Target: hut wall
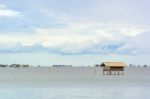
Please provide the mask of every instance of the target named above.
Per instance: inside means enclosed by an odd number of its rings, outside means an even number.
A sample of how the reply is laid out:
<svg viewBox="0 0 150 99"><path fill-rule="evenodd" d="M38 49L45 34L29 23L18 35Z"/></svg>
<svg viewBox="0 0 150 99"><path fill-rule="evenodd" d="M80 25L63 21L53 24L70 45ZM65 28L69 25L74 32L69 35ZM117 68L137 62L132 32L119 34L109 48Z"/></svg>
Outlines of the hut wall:
<svg viewBox="0 0 150 99"><path fill-rule="evenodd" d="M124 69L124 67L110 67L110 70L113 71L123 71Z"/></svg>

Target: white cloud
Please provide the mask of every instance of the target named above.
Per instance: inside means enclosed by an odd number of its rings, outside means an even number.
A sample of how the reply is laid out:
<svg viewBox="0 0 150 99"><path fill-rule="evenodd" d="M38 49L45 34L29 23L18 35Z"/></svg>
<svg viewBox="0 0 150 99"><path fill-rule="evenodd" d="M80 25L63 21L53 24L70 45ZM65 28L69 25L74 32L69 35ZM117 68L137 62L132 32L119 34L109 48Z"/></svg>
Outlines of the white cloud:
<svg viewBox="0 0 150 99"><path fill-rule="evenodd" d="M121 29L121 33L122 33L126 36L130 36L134 37L138 35L144 33L142 32L146 32L150 30L149 28L145 28L135 27L131 27L129 28L125 28Z"/></svg>
<svg viewBox="0 0 150 99"><path fill-rule="evenodd" d="M8 9L6 5L0 5L0 17L17 17L21 15L19 11L15 11L15 10Z"/></svg>
<svg viewBox="0 0 150 99"><path fill-rule="evenodd" d="M132 38L138 35L144 33L142 32L149 30L147 29L143 29L130 27L126 28L128 27L119 28L117 27L111 28L101 27L100 25L96 25L84 24L82 23L78 24L74 23L76 24L71 24L67 27L60 29L49 29L39 28L35 29L34 33L29 34L27 33L22 34L20 35L19 33L15 35L13 33L13 36L9 35L1 35L0 38L1 39L0 44L4 44L9 45L16 46L17 43L21 44L21 46L24 46L32 50L34 50L28 47L35 47L36 44L38 44L44 49L49 50L53 51L51 52L71 54L88 53L92 53L111 54L115 53L118 54L135 54L138 52L132 46L132 45L126 43L128 43L125 39L129 37ZM137 30L136 32L136 29L139 29ZM131 30L130 31L130 32L127 31ZM142 30L140 31L138 31L138 30Z"/></svg>

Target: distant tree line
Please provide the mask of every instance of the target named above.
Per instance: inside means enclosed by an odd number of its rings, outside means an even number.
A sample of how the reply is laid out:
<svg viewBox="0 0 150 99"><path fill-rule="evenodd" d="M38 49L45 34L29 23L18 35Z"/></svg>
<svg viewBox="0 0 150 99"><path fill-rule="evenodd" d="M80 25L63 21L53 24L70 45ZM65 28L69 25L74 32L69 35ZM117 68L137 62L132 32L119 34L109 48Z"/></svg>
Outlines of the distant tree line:
<svg viewBox="0 0 150 99"><path fill-rule="evenodd" d="M30 65L28 64L14 64L8 65L0 64L0 67L30 67Z"/></svg>
<svg viewBox="0 0 150 99"><path fill-rule="evenodd" d="M138 65L130 64L129 67L148 67L148 65Z"/></svg>

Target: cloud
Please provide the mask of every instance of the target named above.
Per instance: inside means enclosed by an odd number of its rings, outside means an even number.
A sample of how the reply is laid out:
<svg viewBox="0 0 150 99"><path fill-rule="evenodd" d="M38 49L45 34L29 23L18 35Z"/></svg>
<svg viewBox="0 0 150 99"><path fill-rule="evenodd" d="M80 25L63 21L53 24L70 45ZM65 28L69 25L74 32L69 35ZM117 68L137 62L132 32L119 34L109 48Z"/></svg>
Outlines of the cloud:
<svg viewBox="0 0 150 99"><path fill-rule="evenodd" d="M21 16L21 13L18 11L13 10L9 9L8 9L6 5L0 5L0 17L16 17Z"/></svg>
<svg viewBox="0 0 150 99"><path fill-rule="evenodd" d="M129 28L130 27L117 28L119 27L110 28L112 27L105 28L99 25L83 24L84 23L77 24L79 23L73 23L68 26L64 28L56 29L46 28L36 28L31 34L27 33L20 33L5 35L1 35L0 38L1 39L0 43L2 47L0 51L0 52L5 53L18 53L36 53L38 52L55 53L63 55L85 54L114 54L129 55L133 55L138 54L138 51L136 46L135 48L131 42L131 45L128 39L132 39L139 35L143 35L143 31L147 31L149 29L145 28L139 28L134 26ZM128 31L130 30L131 32L127 34L127 33L123 31ZM137 29L142 30L141 32L139 31L134 31ZM3 44L8 46L5 46L3 49Z"/></svg>
<svg viewBox="0 0 150 99"><path fill-rule="evenodd" d="M0 46L4 46L0 48L0 53L53 53L63 55L77 55L94 54L104 55L113 54L130 54L130 50L127 49L122 51L118 49L120 48L125 45L123 43L109 42L108 42L104 44L101 43L97 44L93 43L85 45L87 46L80 47L83 45L79 44L71 43L70 44L66 44L59 46L51 46L47 47L39 43L38 43L31 45L23 45L20 43L18 43L14 45L0 44Z"/></svg>
<svg viewBox="0 0 150 99"><path fill-rule="evenodd" d="M136 53L138 53L138 55L146 55L150 54L149 50L150 52L150 46L148 46L148 44L150 36L149 31L145 32L143 32L143 33L138 35L133 38L129 37L131 38L126 38L125 42L129 45L128 46L133 48L136 49Z"/></svg>

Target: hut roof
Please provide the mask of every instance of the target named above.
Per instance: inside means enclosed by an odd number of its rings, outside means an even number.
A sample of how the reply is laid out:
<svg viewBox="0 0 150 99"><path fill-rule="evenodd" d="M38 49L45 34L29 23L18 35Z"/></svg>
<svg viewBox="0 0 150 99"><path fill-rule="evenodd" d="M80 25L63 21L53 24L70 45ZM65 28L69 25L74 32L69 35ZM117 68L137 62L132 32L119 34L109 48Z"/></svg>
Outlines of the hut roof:
<svg viewBox="0 0 150 99"><path fill-rule="evenodd" d="M122 67L126 66L124 62L104 62L100 65L102 66L115 67Z"/></svg>

